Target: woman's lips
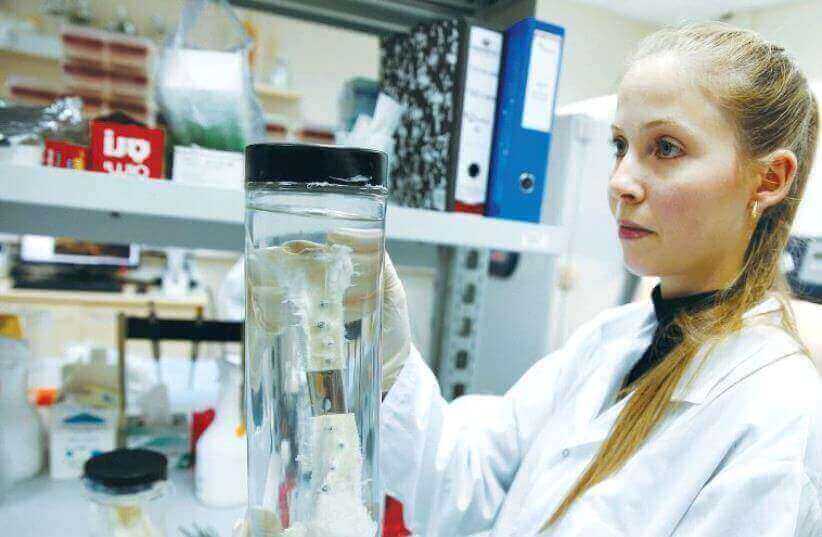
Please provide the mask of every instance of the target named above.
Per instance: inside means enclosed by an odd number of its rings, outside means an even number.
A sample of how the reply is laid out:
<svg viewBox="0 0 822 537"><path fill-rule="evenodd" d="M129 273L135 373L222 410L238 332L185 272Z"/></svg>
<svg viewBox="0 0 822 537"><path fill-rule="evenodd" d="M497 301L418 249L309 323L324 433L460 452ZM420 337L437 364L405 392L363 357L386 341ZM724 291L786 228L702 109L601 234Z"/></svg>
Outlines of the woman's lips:
<svg viewBox="0 0 822 537"><path fill-rule="evenodd" d="M634 240L642 238L653 233L653 232L634 223L629 221L620 221L619 230L619 235L620 239Z"/></svg>

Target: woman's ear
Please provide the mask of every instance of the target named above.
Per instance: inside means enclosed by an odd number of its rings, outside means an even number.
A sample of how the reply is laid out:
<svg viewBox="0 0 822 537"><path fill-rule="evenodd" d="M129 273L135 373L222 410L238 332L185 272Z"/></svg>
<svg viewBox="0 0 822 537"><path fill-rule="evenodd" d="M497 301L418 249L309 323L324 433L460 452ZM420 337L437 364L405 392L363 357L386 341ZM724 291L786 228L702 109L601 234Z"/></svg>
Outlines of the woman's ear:
<svg viewBox="0 0 822 537"><path fill-rule="evenodd" d="M772 153L761 161L763 165L759 169L756 176L757 183L752 201L757 201L760 212L781 202L787 195L793 183L796 173L798 163L793 151L786 149L780 149Z"/></svg>

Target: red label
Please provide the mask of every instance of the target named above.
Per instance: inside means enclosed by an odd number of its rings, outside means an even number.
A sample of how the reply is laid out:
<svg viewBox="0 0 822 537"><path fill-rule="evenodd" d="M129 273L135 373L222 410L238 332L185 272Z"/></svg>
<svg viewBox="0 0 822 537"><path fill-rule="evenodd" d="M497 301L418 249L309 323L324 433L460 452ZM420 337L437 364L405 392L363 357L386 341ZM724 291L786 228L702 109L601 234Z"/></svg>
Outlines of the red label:
<svg viewBox="0 0 822 537"><path fill-rule="evenodd" d="M135 125L127 125L116 123L91 121L91 170L109 173L121 173L130 174L153 178L163 178L164 158L164 131L160 129L152 129Z"/></svg>
<svg viewBox="0 0 822 537"><path fill-rule="evenodd" d="M86 169L88 158L88 148L70 143L45 139L42 165L44 166L82 170Z"/></svg>
<svg viewBox="0 0 822 537"><path fill-rule="evenodd" d="M472 213L475 214L483 215L485 207L484 204L469 204L456 200L455 199L454 212Z"/></svg>

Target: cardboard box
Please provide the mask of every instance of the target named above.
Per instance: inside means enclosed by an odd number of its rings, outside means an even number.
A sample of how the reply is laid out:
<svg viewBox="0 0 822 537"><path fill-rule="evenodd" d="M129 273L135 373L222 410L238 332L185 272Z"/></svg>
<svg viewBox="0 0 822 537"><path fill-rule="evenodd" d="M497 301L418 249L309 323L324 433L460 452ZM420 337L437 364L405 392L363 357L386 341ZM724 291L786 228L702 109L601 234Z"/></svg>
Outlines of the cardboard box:
<svg viewBox="0 0 822 537"><path fill-rule="evenodd" d="M65 142L46 139L43 154L43 166L74 169L79 170L85 170L88 162L88 147L77 145Z"/></svg>
<svg viewBox="0 0 822 537"><path fill-rule="evenodd" d="M165 134L162 129L154 129L132 124L125 124L103 121L90 121L91 154L91 170L107 173L131 174L149 178L159 179L164 177L164 148Z"/></svg>
<svg viewBox="0 0 822 537"><path fill-rule="evenodd" d="M52 479L66 479L82 477L84 463L93 456L115 449L117 437L117 413L116 409L95 408L76 405L69 403L60 403L52 408L49 450L50 475Z"/></svg>
<svg viewBox="0 0 822 537"><path fill-rule="evenodd" d="M171 415L171 424L147 424L143 418L138 416L127 416L123 432L125 447L132 449L139 448L152 450L161 453L167 457L169 468L189 468L191 464L191 448L190 427L187 414L175 413Z"/></svg>
<svg viewBox="0 0 822 537"><path fill-rule="evenodd" d="M176 182L241 190L244 188L244 153L206 149L198 147L175 146L173 161L173 180Z"/></svg>

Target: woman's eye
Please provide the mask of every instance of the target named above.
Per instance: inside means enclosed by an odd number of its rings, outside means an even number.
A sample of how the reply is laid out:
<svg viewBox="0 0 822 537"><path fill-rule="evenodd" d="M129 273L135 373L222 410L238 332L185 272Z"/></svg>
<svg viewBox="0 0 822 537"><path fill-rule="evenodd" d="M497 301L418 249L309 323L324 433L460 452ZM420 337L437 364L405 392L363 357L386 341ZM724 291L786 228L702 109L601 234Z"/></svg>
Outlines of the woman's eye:
<svg viewBox="0 0 822 537"><path fill-rule="evenodd" d="M613 138L611 143L615 150L615 154L618 159L624 156L627 149L627 144L624 139L620 138Z"/></svg>
<svg viewBox="0 0 822 537"><path fill-rule="evenodd" d="M670 159L671 158L675 158L679 156L683 153L682 149L676 144L668 138L660 138L657 143L656 153L658 157Z"/></svg>

